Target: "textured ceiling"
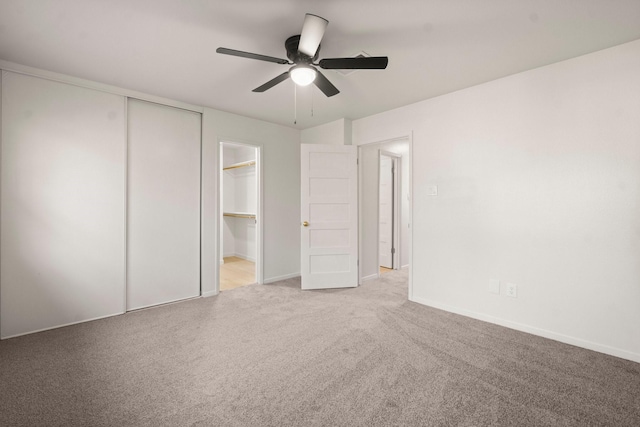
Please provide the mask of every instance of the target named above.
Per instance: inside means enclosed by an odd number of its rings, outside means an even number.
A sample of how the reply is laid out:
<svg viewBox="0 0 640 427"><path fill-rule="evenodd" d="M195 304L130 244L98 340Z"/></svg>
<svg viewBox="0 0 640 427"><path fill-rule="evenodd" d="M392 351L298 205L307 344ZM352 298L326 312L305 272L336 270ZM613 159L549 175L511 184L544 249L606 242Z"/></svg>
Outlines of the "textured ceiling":
<svg viewBox="0 0 640 427"><path fill-rule="evenodd" d="M297 128L307 128L342 118L355 119L640 38L640 0L634 0L325 0L0 0L0 59L235 113ZM284 40L299 33L307 11L330 20L323 40L320 57L353 56L363 51L373 56L389 56L389 67L385 70L362 70L346 75L328 69L324 73L342 93L328 99L314 87L297 88L297 123L294 127L294 86L289 80L264 93L252 93L252 89L287 70L288 66L216 54L215 49L219 46L285 58Z"/></svg>

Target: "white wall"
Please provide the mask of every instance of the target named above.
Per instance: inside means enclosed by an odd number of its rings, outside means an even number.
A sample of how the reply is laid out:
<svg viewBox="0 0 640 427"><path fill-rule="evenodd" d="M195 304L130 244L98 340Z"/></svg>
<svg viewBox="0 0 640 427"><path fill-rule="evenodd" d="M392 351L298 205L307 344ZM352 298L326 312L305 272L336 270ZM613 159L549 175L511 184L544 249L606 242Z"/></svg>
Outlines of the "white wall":
<svg viewBox="0 0 640 427"><path fill-rule="evenodd" d="M234 234L235 240L234 251L234 255L243 259L255 262L257 254L256 249L256 223L254 219L246 218L232 218L234 225Z"/></svg>
<svg viewBox="0 0 640 427"><path fill-rule="evenodd" d="M233 169L235 181L236 203L236 212L256 213L257 209L256 203L257 197L256 167ZM235 247L235 255L244 259L255 261L257 256L256 249L256 220L249 218L232 218L234 225Z"/></svg>
<svg viewBox="0 0 640 427"><path fill-rule="evenodd" d="M413 300L640 362L640 218L640 40L544 67L352 122L355 145L392 138L413 132L413 183ZM502 295L488 292L489 279L501 279ZM517 284L517 299L504 296L505 282ZM426 187L438 185L438 196L426 195Z"/></svg>
<svg viewBox="0 0 640 427"><path fill-rule="evenodd" d="M203 229L202 246L202 284L203 294L209 295L215 292L215 278L218 274L215 227L218 216L216 196L218 165L218 147L220 141L247 143L261 147L261 168L263 172L263 258L265 283L299 275L300 269L300 219L299 215L300 197L300 131L294 129L212 109L205 108L203 116L203 128L202 225Z"/></svg>
<svg viewBox="0 0 640 427"><path fill-rule="evenodd" d="M352 139L352 121L343 118L329 123L306 129L301 131L301 143L308 144L348 145L351 145Z"/></svg>
<svg viewBox="0 0 640 427"><path fill-rule="evenodd" d="M235 222L232 218L223 216L221 223L221 232L222 238L220 244L221 257L229 257L235 255L235 245L234 228ZM231 178L229 171L222 171L222 189L221 200L223 212L232 212L236 211L235 204L235 197L236 193L235 186L235 180ZM236 163L235 157L236 151L231 145L225 144L222 147L222 160L223 168Z"/></svg>
<svg viewBox="0 0 640 427"><path fill-rule="evenodd" d="M246 162L249 161L256 160L256 150L254 147L242 145L236 145L231 145L235 153L234 158L236 163Z"/></svg>

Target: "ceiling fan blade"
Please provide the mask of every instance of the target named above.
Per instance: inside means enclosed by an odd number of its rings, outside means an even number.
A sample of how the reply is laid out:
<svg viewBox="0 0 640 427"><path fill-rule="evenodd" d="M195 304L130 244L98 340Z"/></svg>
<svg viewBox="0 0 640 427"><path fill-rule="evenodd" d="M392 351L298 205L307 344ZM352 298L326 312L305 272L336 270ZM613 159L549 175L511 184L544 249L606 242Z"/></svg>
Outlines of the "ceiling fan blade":
<svg viewBox="0 0 640 427"><path fill-rule="evenodd" d="M327 20L321 17L311 14L306 14L305 17L298 47L298 51L312 58L314 57L322 39L326 28L328 24Z"/></svg>
<svg viewBox="0 0 640 427"><path fill-rule="evenodd" d="M258 54L241 51L220 47L216 49L217 53L235 56L246 58L259 60L281 64L289 64L288 60Z"/></svg>
<svg viewBox="0 0 640 427"><path fill-rule="evenodd" d="M289 77L289 72L287 71L278 76L264 84L254 89L253 88L253 92L263 92L269 89L285 80Z"/></svg>
<svg viewBox="0 0 640 427"><path fill-rule="evenodd" d="M341 92L323 75L323 74L316 70L317 72L316 79L315 77L314 83L327 97L331 97Z"/></svg>
<svg viewBox="0 0 640 427"><path fill-rule="evenodd" d="M319 66L324 69L386 69L388 62L388 57L358 57L354 58L332 58L319 60Z"/></svg>

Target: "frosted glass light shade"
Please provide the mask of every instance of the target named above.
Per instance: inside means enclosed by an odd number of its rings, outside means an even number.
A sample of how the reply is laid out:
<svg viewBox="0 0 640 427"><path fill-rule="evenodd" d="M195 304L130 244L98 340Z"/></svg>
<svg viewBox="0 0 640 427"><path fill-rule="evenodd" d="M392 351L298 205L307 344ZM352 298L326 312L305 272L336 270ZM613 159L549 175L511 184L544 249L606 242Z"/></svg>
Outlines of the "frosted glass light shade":
<svg viewBox="0 0 640 427"><path fill-rule="evenodd" d="M300 65L295 67L290 71L290 75L292 79L297 85L302 86L307 86L315 80L316 75L316 71L312 68L308 66Z"/></svg>

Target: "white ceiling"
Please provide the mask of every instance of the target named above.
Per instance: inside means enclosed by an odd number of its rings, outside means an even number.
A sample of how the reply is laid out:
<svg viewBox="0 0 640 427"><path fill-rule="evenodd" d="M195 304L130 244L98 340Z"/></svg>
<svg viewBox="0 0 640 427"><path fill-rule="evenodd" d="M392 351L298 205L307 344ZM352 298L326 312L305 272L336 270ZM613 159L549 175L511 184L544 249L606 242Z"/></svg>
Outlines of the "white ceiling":
<svg viewBox="0 0 640 427"><path fill-rule="evenodd" d="M0 0L0 59L239 114L302 129L344 118L355 119L516 73L640 38L640 0L264 0ZM389 56L389 67L385 70L361 70L346 76L330 69L323 72L342 93L329 99L314 87L298 88L298 122L294 127L294 87L290 79L262 94L250 91L286 70L288 66L216 54L215 49L222 46L286 59L284 40L300 32L304 16L307 11L330 20L322 45L320 58L351 56L363 51L373 56Z"/></svg>

